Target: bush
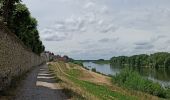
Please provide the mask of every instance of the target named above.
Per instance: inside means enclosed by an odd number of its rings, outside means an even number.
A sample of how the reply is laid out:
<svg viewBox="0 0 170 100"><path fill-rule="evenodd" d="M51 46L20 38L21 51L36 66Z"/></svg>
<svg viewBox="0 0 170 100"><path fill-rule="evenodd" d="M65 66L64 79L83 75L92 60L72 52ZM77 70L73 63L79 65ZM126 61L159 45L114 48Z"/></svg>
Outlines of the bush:
<svg viewBox="0 0 170 100"><path fill-rule="evenodd" d="M123 69L120 73L115 76L113 76L113 82L116 83L117 83L122 86L130 89L137 90L151 94L159 97L166 98L167 98L167 90L164 89L160 84L156 83L155 83L152 81L144 78L138 73L128 68L124 68L126 69Z"/></svg>
<svg viewBox="0 0 170 100"><path fill-rule="evenodd" d="M95 72L96 72L96 68L92 68L92 71Z"/></svg>
<svg viewBox="0 0 170 100"><path fill-rule="evenodd" d="M82 66L84 66L82 61L72 61L72 63Z"/></svg>
<svg viewBox="0 0 170 100"><path fill-rule="evenodd" d="M89 70L89 69L83 66L84 69Z"/></svg>

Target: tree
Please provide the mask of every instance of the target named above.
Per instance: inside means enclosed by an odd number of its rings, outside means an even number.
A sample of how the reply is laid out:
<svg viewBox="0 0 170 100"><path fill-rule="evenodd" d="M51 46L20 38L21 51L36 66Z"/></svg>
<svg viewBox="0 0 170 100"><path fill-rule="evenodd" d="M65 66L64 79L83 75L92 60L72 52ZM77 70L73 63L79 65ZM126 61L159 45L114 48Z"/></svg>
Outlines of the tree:
<svg viewBox="0 0 170 100"><path fill-rule="evenodd" d="M167 68L170 68L170 57L168 57L165 61L164 65L166 69Z"/></svg>
<svg viewBox="0 0 170 100"><path fill-rule="evenodd" d="M103 59L98 59L98 61L106 61Z"/></svg>
<svg viewBox="0 0 170 100"><path fill-rule="evenodd" d="M16 6L16 8L13 13L12 17L11 26L9 28L22 40L25 45L32 49L32 51L38 54L42 53L43 52L45 48L42 43L42 41L40 41L39 33L37 29L37 20L35 18L31 17L31 15L27 7L26 6L26 5L19 3L17 3Z"/></svg>
<svg viewBox="0 0 170 100"><path fill-rule="evenodd" d="M23 41L24 44L28 47L32 49L32 51L38 54L42 53L45 49L45 47L43 45L41 39L40 41L39 33L37 29L37 20L35 18L31 17L31 15L26 5L19 3L22 1L20 0L0 0L0 8L2 8L2 10L0 10L1 13L0 16L2 16L4 20L4 22L6 22L9 29L14 33L15 33L18 38Z"/></svg>
<svg viewBox="0 0 170 100"><path fill-rule="evenodd" d="M12 19L13 12L15 9L15 4L20 2L22 0L1 0L2 4L2 16L4 20L7 24L9 26L10 26L10 22L12 21L11 17Z"/></svg>
<svg viewBox="0 0 170 100"><path fill-rule="evenodd" d="M135 67L141 67L148 66L153 67L157 69L161 67L169 67L170 65L170 53L164 52L159 52L157 53L151 54L150 56L145 54L131 56L129 57L124 56L114 57L111 58L111 63L112 65L117 64L122 66L126 64L127 65Z"/></svg>

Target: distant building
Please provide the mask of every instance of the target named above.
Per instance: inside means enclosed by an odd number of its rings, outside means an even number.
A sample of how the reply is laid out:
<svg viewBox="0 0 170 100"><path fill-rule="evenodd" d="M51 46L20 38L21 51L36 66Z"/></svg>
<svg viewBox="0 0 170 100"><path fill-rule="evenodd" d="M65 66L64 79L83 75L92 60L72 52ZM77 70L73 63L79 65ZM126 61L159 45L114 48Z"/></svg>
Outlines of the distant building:
<svg viewBox="0 0 170 100"><path fill-rule="evenodd" d="M44 53L46 54L47 58L48 61L52 61L54 58L54 53L53 53L49 51L45 51Z"/></svg>
<svg viewBox="0 0 170 100"><path fill-rule="evenodd" d="M63 57L59 55L53 55L55 54L49 51L45 51L46 57L47 55L47 60L50 61L61 61L68 62L73 59L70 58L66 55L63 56Z"/></svg>
<svg viewBox="0 0 170 100"><path fill-rule="evenodd" d="M65 55L64 57L63 55L63 57L59 55L55 55L54 57L54 61L62 61L67 62L71 59L69 57Z"/></svg>

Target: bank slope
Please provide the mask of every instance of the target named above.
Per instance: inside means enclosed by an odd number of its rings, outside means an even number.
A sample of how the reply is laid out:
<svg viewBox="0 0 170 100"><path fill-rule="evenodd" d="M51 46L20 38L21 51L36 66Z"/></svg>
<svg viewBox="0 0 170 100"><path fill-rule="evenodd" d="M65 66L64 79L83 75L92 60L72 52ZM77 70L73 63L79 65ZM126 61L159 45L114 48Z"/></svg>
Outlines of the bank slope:
<svg viewBox="0 0 170 100"><path fill-rule="evenodd" d="M157 100L158 98L147 94L135 91L132 91L124 89L112 84L111 82L111 78L109 77L98 74L85 69L82 67L78 65L72 63L56 62L51 62L53 63L49 63L49 68L52 73L55 74L56 78L56 81L60 83L61 87L64 88L66 94L67 93L71 98L76 99L80 99L107 100L116 100L114 99L123 100L139 100L143 99L150 100Z"/></svg>

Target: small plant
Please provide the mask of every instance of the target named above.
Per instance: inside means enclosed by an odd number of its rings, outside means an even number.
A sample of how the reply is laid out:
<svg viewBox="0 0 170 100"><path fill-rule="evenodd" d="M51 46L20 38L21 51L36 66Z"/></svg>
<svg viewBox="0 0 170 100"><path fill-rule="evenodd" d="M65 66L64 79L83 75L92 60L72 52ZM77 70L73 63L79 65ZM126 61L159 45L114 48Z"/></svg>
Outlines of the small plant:
<svg viewBox="0 0 170 100"><path fill-rule="evenodd" d="M83 66L84 69L89 70L88 68Z"/></svg>
<svg viewBox="0 0 170 100"><path fill-rule="evenodd" d="M92 71L95 72L96 72L96 68L92 68Z"/></svg>
<svg viewBox="0 0 170 100"><path fill-rule="evenodd" d="M82 66L84 66L82 61L72 61L72 63Z"/></svg>

